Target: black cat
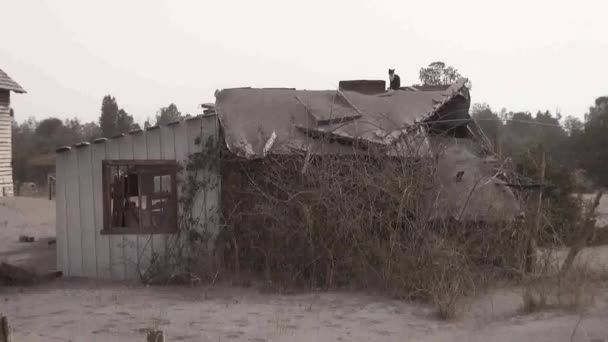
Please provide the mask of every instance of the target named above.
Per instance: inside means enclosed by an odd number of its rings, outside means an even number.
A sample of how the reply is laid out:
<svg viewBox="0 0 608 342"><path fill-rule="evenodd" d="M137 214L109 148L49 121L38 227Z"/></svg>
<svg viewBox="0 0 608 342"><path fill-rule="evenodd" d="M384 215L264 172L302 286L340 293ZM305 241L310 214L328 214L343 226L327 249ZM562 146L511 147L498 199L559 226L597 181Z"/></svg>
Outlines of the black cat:
<svg viewBox="0 0 608 342"><path fill-rule="evenodd" d="M400 89L400 77L396 74L395 73L395 69L389 69L389 73L390 89L391 89L395 90Z"/></svg>

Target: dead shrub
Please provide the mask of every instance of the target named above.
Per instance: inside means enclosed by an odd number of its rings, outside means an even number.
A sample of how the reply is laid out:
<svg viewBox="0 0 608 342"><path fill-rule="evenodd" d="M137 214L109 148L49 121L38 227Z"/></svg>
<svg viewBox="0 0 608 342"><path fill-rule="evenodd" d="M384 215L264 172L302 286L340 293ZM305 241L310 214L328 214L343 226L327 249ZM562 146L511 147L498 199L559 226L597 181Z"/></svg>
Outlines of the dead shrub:
<svg viewBox="0 0 608 342"><path fill-rule="evenodd" d="M578 312L584 311L593 305L595 296L599 287L606 280L606 272L593 269L590 260L580 260L569 268L563 269L563 259L567 253L558 253L558 251L549 249L538 252L538 260L535 273L527 275L522 281L522 310L527 313L531 313L548 309L557 309Z"/></svg>
<svg viewBox="0 0 608 342"><path fill-rule="evenodd" d="M269 156L261 160L244 161L239 159L224 158L222 166L222 207L226 226L220 237L226 246L226 267L236 273L244 271L262 275L268 281L289 288L327 289L345 287L378 290L403 298L426 300L435 305L441 318L447 319L457 316L462 299L495 275L513 275L520 271L525 255L525 236L517 225L505 224L464 223L448 219L430 219L431 211L442 211L434 203L435 162L434 158L416 157L402 158L390 157L371 148L363 151L359 149L350 154L333 154Z"/></svg>
<svg viewBox="0 0 608 342"><path fill-rule="evenodd" d="M594 300L598 287L599 274L591 271L586 267L578 265L565 274L546 275L533 279L526 280L524 283L522 297L523 303L522 310L527 313L531 313L549 309L558 309L576 312L580 312L586 310L594 304Z"/></svg>
<svg viewBox="0 0 608 342"><path fill-rule="evenodd" d="M581 311L592 305L598 282L604 278L603 272L593 271L589 260L579 260L575 262L576 257L587 245L595 231L596 210L599 205L602 195L602 191L598 191L593 202L576 209L581 212L581 219L576 225L570 229L574 232L568 242L567 253L562 261L557 248L548 248L537 253L540 258L535 266L536 271L533 278L524 280L523 307L524 312L532 312L548 308L557 308L577 311ZM565 245L556 232L551 238Z"/></svg>

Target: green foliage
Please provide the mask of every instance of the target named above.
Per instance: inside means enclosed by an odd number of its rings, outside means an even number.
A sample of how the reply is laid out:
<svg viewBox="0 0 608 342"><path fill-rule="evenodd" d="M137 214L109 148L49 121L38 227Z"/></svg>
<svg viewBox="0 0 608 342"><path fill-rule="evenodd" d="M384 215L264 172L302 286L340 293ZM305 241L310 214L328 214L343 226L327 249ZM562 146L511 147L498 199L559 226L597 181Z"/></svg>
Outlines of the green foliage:
<svg viewBox="0 0 608 342"><path fill-rule="evenodd" d="M179 111L177 107L173 102L169 106L161 108L156 116L156 125L165 125L171 122L177 121L182 118L182 114Z"/></svg>
<svg viewBox="0 0 608 342"><path fill-rule="evenodd" d="M483 132L486 136L492 143L495 148L498 146L500 138L500 131L502 127L502 122L497 114L492 111L489 105L485 104L474 104L470 112L471 116L475 119L477 123L481 128Z"/></svg>
<svg viewBox="0 0 608 342"><path fill-rule="evenodd" d="M450 85L457 81L461 76L457 69L451 66L446 66L442 61L438 61L430 64L425 68L421 68L419 74L419 78L423 86L433 86Z"/></svg>
<svg viewBox="0 0 608 342"><path fill-rule="evenodd" d="M576 128L570 138L571 160L579 166L585 169L590 177L603 186L608 186L608 172L606 172L606 165L608 165L608 133L608 97L600 97L595 100L595 104L589 109L589 113L586 114L582 132L578 123L575 123Z"/></svg>
<svg viewBox="0 0 608 342"><path fill-rule="evenodd" d="M570 137L574 137L579 135L583 133L584 129L584 123L578 118L572 116L568 116L564 121L564 128Z"/></svg>
<svg viewBox="0 0 608 342"><path fill-rule="evenodd" d="M118 105L114 97L107 95L102 99L101 113L99 120L99 124L103 136L107 137L111 137L121 133L125 133L133 129L139 128L139 124L135 123L133 117L128 114L124 109L119 109Z"/></svg>
<svg viewBox="0 0 608 342"><path fill-rule="evenodd" d="M568 160L572 150L571 142L573 135L568 133L560 124L560 115L553 115L548 111L540 111L533 115L528 112L504 112L500 115L493 112L488 105L474 105L471 114L500 153L502 158L511 158L517 172L530 182L535 183L539 181L541 155L544 150L546 154L545 182L551 185L551 190L545 191L544 196L543 208L545 217L541 220L543 228L543 242L548 243L567 242L574 234L573 230L581 214L581 206L579 202L572 194L577 191L573 174L574 166ZM526 207L530 210L527 216L533 218L536 214L535 196L527 196L530 201ZM576 120L570 119L571 127L577 127Z"/></svg>
<svg viewBox="0 0 608 342"><path fill-rule="evenodd" d="M550 187L543 192L543 213L541 239L544 243L557 244L563 243L568 244L577 234L576 229L581 218L582 203L571 194L575 191L575 181L572 172L561 164L550 154L546 154L545 179ZM544 146L536 145L514 157L519 173L537 181L540 173L540 160ZM528 216L533 218L536 214L535 196L532 196L531 200L527 206L531 211Z"/></svg>
<svg viewBox="0 0 608 342"><path fill-rule="evenodd" d="M59 146L72 145L82 141L88 141L100 136L100 128L94 122L83 124L76 118L63 121L57 118L48 118L38 122L34 118L30 118L20 124L13 123L12 127L13 145L13 175L15 183L30 181L41 183L46 182L46 172L52 172L52 169L34 168L27 165L30 158L54 152Z"/></svg>

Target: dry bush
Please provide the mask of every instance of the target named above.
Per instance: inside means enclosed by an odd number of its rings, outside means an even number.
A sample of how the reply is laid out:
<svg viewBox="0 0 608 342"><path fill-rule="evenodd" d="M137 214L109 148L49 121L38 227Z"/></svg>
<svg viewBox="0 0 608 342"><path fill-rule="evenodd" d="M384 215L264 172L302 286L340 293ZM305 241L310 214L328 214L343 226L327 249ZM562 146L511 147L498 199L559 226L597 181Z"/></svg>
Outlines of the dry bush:
<svg viewBox="0 0 608 342"><path fill-rule="evenodd" d="M568 242L564 261L560 256L558 250L553 247L536 253L539 259L535 267L535 272L530 279L524 279L523 308L524 312L532 312L548 308L556 308L580 311L592 305L597 287L597 283L603 279L606 273L592 270L590 260L579 260L575 263L575 259L586 246L595 231L596 211L603 193L599 191L593 202L578 208L581 212L581 220L570 230L574 232ZM559 233L555 232L551 238L561 243L562 248L566 244L558 237Z"/></svg>
<svg viewBox="0 0 608 342"><path fill-rule="evenodd" d="M442 211L434 205L434 192L436 159L417 156L405 158L390 157L370 147L366 150L354 149L348 154L330 154L269 156L261 160L246 161L224 158L222 166L222 205L226 227L219 238L227 246L225 259L228 268L237 273L245 271L264 276L266 280L292 288L324 289L345 287L378 290L401 298L421 299L434 303L441 318L453 318L457 313L461 300L495 275L512 275L520 272L524 261L525 237L518 226L510 224L463 223L447 219L430 219L431 211Z"/></svg>
<svg viewBox="0 0 608 342"><path fill-rule="evenodd" d="M522 310L527 313L531 313L549 309L561 309L570 311L581 312L593 305L595 296L598 289L598 284L602 277L600 273L594 272L584 265L579 265L564 273L555 273L552 275L545 275L524 281L522 296L523 303Z"/></svg>

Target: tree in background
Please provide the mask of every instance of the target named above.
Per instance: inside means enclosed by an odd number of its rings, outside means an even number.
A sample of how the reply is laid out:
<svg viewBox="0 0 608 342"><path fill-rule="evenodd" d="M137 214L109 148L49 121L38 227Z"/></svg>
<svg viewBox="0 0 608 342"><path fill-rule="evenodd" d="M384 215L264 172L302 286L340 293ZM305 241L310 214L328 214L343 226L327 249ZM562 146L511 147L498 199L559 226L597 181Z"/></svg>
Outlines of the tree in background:
<svg viewBox="0 0 608 342"><path fill-rule="evenodd" d="M57 118L48 118L38 122L32 117L20 124L13 123L12 127L13 143L13 176L16 184L28 181L33 181L41 184L46 181L46 174L34 168L29 167L28 162L30 158L52 153L60 146L72 145L82 141L91 140L99 136L100 130L96 123L92 122L82 125L78 119L66 119L64 122Z"/></svg>
<svg viewBox="0 0 608 342"><path fill-rule="evenodd" d="M102 136L102 133L101 129L97 123L93 122L82 124L80 129L81 135L81 137L83 141L91 141Z"/></svg>
<svg viewBox="0 0 608 342"><path fill-rule="evenodd" d="M594 106L590 107L589 111L585 116L585 120L582 133L576 129L571 137L571 145L574 150L573 157L578 164L587 171L588 175L602 186L608 186L608 173L605 166L608 165L608 135L605 133L608 132L608 96L598 97L595 101ZM577 126L578 122L573 125Z"/></svg>
<svg viewBox="0 0 608 342"><path fill-rule="evenodd" d="M446 63L439 61L430 64L425 68L421 68L419 74L419 78L423 86L441 86L450 85L456 82L461 76L457 69L453 67L449 66L446 67Z"/></svg>
<svg viewBox="0 0 608 342"><path fill-rule="evenodd" d="M165 125L171 122L177 121L182 118L182 114L174 103L172 103L166 107L162 107L159 111L156 116L156 125Z"/></svg>
<svg viewBox="0 0 608 342"><path fill-rule="evenodd" d="M135 123L133 117L128 114L124 109L120 109L114 97L107 95L102 99L101 114L99 120L99 125L103 136L110 137L123 133L125 133L133 129L138 129L139 125Z"/></svg>
<svg viewBox="0 0 608 342"><path fill-rule="evenodd" d="M535 116L528 112L508 112L504 110L499 114L492 111L490 107L486 104L473 104L471 111L471 115L476 121L484 133L493 144L496 152L500 152L501 156L512 157L522 154L521 153L534 146L542 145L544 149L552 153L558 154L562 153L563 143L568 139L568 134L560 124L561 115L557 114L555 116L549 111L538 111ZM560 156L556 156L557 159L564 160Z"/></svg>
<svg viewBox="0 0 608 342"><path fill-rule="evenodd" d="M34 138L34 133L38 124L34 118L29 118L20 124L13 121L12 126L12 155L13 177L16 185L31 179L29 176L30 172L27 162L27 158L37 155Z"/></svg>
<svg viewBox="0 0 608 342"><path fill-rule="evenodd" d="M497 114L493 112L488 104L484 103L480 104L479 103L473 105L470 111L471 115L475 120L492 144L496 152L498 153L499 146L500 140L500 130L503 124L500 118Z"/></svg>
<svg viewBox="0 0 608 342"><path fill-rule="evenodd" d="M118 111L118 106L116 101L114 97L108 95L103 98L102 103L101 110L101 114L99 118L99 125L103 135L109 137L115 135L117 123Z"/></svg>
<svg viewBox="0 0 608 342"><path fill-rule="evenodd" d="M563 124L564 128L568 134L569 137L572 137L578 135L582 133L584 129L584 123L580 119L570 115L566 117Z"/></svg>

